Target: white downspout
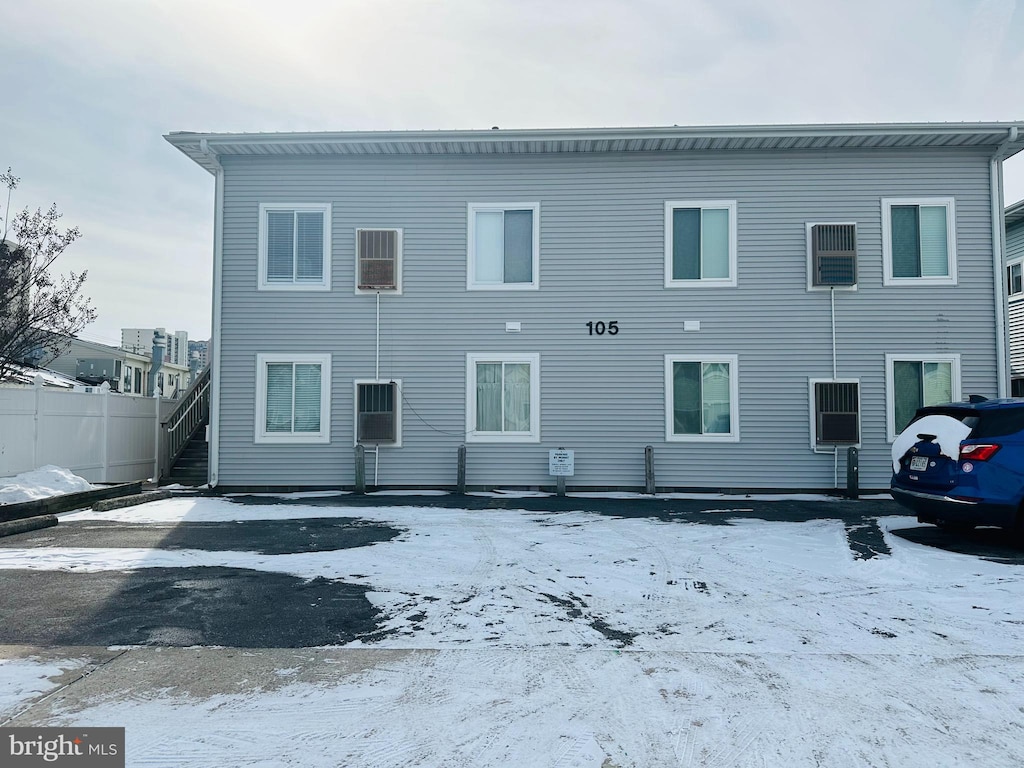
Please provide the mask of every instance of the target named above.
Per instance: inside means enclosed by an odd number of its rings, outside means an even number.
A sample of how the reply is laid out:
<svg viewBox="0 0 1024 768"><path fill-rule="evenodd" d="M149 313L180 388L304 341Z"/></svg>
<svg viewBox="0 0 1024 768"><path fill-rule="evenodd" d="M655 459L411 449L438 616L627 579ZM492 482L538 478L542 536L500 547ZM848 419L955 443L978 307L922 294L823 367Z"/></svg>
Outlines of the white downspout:
<svg viewBox="0 0 1024 768"><path fill-rule="evenodd" d="M832 377L833 381L837 379L837 352L836 329L835 292L835 286L830 286L831 329L832 357ZM814 436L812 430L812 452L818 454L833 455L834 459L834 486L838 489L838 450L835 446L831 451L821 450L814 445ZM813 392L812 394L812 416L813 418Z"/></svg>
<svg viewBox="0 0 1024 768"><path fill-rule="evenodd" d="M381 295L379 289L376 293L376 321L375 344L375 381L379 382L380 374L379 366L380 360L380 301ZM379 466L379 451L380 447L378 443L374 449L374 486L378 486Z"/></svg>
<svg viewBox="0 0 1024 768"><path fill-rule="evenodd" d="M222 298L224 171L217 158L216 153L210 150L206 139L201 139L201 150L215 167L215 196L212 304L212 331L211 342L214 347L210 362L211 368L209 457L209 482L211 487L218 486L219 464L219 443L222 343Z"/></svg>
<svg viewBox="0 0 1024 768"><path fill-rule="evenodd" d="M830 286L831 313L832 352L833 372L833 381L837 380L837 353L836 330L835 286ZM838 447L833 447L832 451L834 459L834 488L838 489Z"/></svg>
<svg viewBox="0 0 1024 768"><path fill-rule="evenodd" d="M1009 396L1009 340L1007 331L1008 325L1008 304L1004 281L1005 269L1004 236L1005 231L1002 180L1002 162L1008 145L1016 141L1019 133L1016 125L1009 129L1007 139L997 149L990 161L990 194L991 198L995 309L997 352L997 396L1001 398Z"/></svg>
<svg viewBox="0 0 1024 768"><path fill-rule="evenodd" d="M834 286L830 287L831 309L831 329L833 373L832 379L837 380L837 353L836 330L835 290Z"/></svg>

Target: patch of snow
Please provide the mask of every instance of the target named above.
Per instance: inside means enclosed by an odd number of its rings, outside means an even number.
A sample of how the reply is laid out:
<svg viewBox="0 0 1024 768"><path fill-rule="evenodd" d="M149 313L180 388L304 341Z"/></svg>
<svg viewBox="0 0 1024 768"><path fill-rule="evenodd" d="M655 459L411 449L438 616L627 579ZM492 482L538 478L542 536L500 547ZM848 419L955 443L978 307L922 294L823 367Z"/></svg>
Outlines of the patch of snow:
<svg viewBox="0 0 1024 768"><path fill-rule="evenodd" d="M899 460L919 441L918 434L932 434L937 436L935 442L940 446L941 453L954 460L959 457L960 444L969 434L972 429L958 419L940 414L930 414L911 424L897 437L892 446L892 461L894 473L899 471Z"/></svg>
<svg viewBox="0 0 1024 768"><path fill-rule="evenodd" d="M633 500L650 499L678 499L708 501L718 500L787 501L814 501L831 502L841 500L839 497L822 494L793 493L789 494L736 494L685 492L675 492L659 493L653 495L636 492L567 492L566 496L580 498Z"/></svg>
<svg viewBox="0 0 1024 768"><path fill-rule="evenodd" d="M539 491L494 489L494 491L485 491L469 492L467 495L491 498L547 498L554 494Z"/></svg>
<svg viewBox="0 0 1024 768"><path fill-rule="evenodd" d="M410 490L398 490L378 491L367 493L368 496L445 496L450 495L450 491L438 490L419 490L414 489Z"/></svg>
<svg viewBox="0 0 1024 768"><path fill-rule="evenodd" d="M350 491L334 490L326 491L308 491L302 492L272 493L236 493L224 494L225 498L240 497L250 497L275 498L297 500L315 498L322 498L346 495L350 494ZM199 487L206 488L210 486L207 485Z"/></svg>
<svg viewBox="0 0 1024 768"><path fill-rule="evenodd" d="M86 662L76 659L61 660L54 662L42 662L35 658L27 659L0 659L0 702L0 722L16 714L19 708L38 696L49 692L58 685L50 678L58 677L69 670L83 667Z"/></svg>
<svg viewBox="0 0 1024 768"><path fill-rule="evenodd" d="M269 556L256 553L137 549L0 548L0 568L104 570L215 565L338 579L369 586L368 599L384 613L386 636L340 649L294 649L269 672L276 685L202 697L176 687L133 688L128 695L68 699L52 706L46 725L126 726L132 764L166 764L169 743L180 768L220 765L299 765L316 768L344 765L560 766L570 768L682 765L787 766L869 764L927 768L937 765L1018 765L1024 763L1023 627L1016 607L1024 600L1024 569L916 544L892 533L920 525L909 515L878 519L892 555L854 560L841 521L780 522L728 517L730 526L615 518L584 512L477 511L406 506L350 509L296 505L243 506L224 499L198 497L157 501L135 511L113 510L102 517L129 520L289 519L351 514L403 530L397 538L361 548ZM38 668L22 674L0 664L0 692L27 676L17 700L47 689ZM339 663L351 649L375 649L355 663ZM334 664L311 683L304 672ZM610 630L632 638L628 647L605 633ZM85 511L64 519L96 519Z"/></svg>
<svg viewBox="0 0 1024 768"><path fill-rule="evenodd" d="M0 478L0 504L8 504L41 499L68 493L90 490L96 487L67 469L51 465L46 465L38 469L22 473L12 477Z"/></svg>

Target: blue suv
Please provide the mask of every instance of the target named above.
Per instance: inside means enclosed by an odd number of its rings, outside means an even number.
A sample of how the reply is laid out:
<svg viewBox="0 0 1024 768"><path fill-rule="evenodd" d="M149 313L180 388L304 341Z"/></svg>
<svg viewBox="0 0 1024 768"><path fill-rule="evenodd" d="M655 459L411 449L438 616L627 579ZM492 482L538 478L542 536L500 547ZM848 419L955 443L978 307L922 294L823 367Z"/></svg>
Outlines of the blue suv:
<svg viewBox="0 0 1024 768"><path fill-rule="evenodd" d="M932 406L919 409L902 435L910 434L918 440L901 456L893 456L899 465L891 481L892 496L899 503L916 513L918 520L952 530L968 530L978 526L997 526L1024 535L1024 397ZM943 451L936 428L923 429L924 425L942 425L942 420L930 419L921 425L919 434L914 433L915 425L927 416L942 416L956 421L952 434L965 435L954 448Z"/></svg>

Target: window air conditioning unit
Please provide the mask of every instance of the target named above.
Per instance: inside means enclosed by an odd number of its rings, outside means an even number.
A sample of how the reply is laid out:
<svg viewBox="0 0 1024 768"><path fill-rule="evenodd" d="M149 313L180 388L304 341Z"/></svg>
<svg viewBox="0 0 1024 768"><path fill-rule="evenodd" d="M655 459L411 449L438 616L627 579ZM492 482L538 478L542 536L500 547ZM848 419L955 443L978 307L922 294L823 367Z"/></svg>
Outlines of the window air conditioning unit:
<svg viewBox="0 0 1024 768"><path fill-rule="evenodd" d="M857 285L856 268L856 226L852 224L817 224L810 227L813 282L814 286L834 286L841 287Z"/></svg>
<svg viewBox="0 0 1024 768"><path fill-rule="evenodd" d="M859 442L859 382L829 382L815 382L816 443L820 445L855 444Z"/></svg>
<svg viewBox="0 0 1024 768"><path fill-rule="evenodd" d="M369 229L358 229L357 235L358 288L373 290L397 290L397 266L399 246L399 231L392 229L373 230Z"/></svg>
<svg viewBox="0 0 1024 768"><path fill-rule="evenodd" d="M357 439L358 443L381 444L397 442L395 405L396 401L396 385L392 383L371 383L367 384L358 384L358 426Z"/></svg>

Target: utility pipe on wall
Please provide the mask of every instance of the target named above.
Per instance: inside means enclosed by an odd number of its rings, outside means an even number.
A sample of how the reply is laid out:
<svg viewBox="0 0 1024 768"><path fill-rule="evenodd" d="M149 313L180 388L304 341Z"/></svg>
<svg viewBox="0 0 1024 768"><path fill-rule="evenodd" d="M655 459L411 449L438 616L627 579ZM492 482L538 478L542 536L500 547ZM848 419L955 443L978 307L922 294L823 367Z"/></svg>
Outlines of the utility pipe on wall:
<svg viewBox="0 0 1024 768"><path fill-rule="evenodd" d="M1004 208L1002 184L1002 162L1010 144L1017 141L1019 133L1017 125L1009 128L1006 141L997 148L990 161L990 184L993 256L996 333L997 397L1008 397L1010 374L1009 365L1008 310L1004 281L1005 260L1004 247Z"/></svg>
<svg viewBox="0 0 1024 768"><path fill-rule="evenodd" d="M374 379L379 382L380 374L379 366L380 360L380 301L381 295L379 289L376 293L376 312L375 335L375 375ZM379 456L379 444L374 447L374 486L378 486Z"/></svg>

